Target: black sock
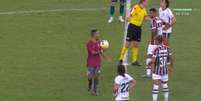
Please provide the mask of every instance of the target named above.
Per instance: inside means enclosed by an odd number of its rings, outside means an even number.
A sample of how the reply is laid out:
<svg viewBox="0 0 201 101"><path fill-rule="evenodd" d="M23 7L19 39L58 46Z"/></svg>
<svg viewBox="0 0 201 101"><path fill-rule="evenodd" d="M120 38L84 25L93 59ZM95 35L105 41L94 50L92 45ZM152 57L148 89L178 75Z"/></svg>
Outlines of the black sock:
<svg viewBox="0 0 201 101"><path fill-rule="evenodd" d="M97 91L98 79L94 79L94 91L96 92Z"/></svg>
<svg viewBox="0 0 201 101"><path fill-rule="evenodd" d="M120 7L120 15L123 16L124 14L124 5L121 4Z"/></svg>
<svg viewBox="0 0 201 101"><path fill-rule="evenodd" d="M110 16L114 16L115 10L115 6L110 6Z"/></svg>
<svg viewBox="0 0 201 101"><path fill-rule="evenodd" d="M88 79L88 90L90 90L92 85L92 79Z"/></svg>

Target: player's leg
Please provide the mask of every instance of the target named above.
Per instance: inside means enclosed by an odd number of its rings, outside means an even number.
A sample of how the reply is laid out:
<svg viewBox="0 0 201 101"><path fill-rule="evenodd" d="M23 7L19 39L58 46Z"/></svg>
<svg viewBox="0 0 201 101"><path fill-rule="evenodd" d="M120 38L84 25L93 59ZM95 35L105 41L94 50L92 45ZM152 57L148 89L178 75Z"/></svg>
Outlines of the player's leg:
<svg viewBox="0 0 201 101"><path fill-rule="evenodd" d="M132 51L132 65L140 65L138 61L137 62L138 54L138 48L140 43L136 41L133 41L132 44L131 53Z"/></svg>
<svg viewBox="0 0 201 101"><path fill-rule="evenodd" d="M159 88L159 83L160 85L159 80L154 80L153 83L154 81L153 85L152 96L152 101L157 101L158 100Z"/></svg>
<svg viewBox="0 0 201 101"><path fill-rule="evenodd" d="M93 68L91 67L86 68L89 70L87 70L88 82L88 90L89 92L92 88L92 84L93 72Z"/></svg>
<svg viewBox="0 0 201 101"><path fill-rule="evenodd" d="M91 94L95 96L96 96L95 87L95 78L96 68L94 67L95 68L91 68L92 81L91 90Z"/></svg>
<svg viewBox="0 0 201 101"><path fill-rule="evenodd" d="M138 52L141 39L141 27L136 27L138 26L133 25L133 35L131 36L133 36L132 40L133 38L132 45L132 49L131 47L132 55L132 65L134 65L141 66L139 62L138 60L137 62L138 56Z"/></svg>
<svg viewBox="0 0 201 101"><path fill-rule="evenodd" d="M120 64L122 64L123 60L127 50L128 50L128 49L130 45L130 41L126 41L121 50L120 56L119 59Z"/></svg>
<svg viewBox="0 0 201 101"><path fill-rule="evenodd" d="M94 77L94 81L93 90L96 95L97 95L97 89L99 82L100 68L99 66L98 68L96 68Z"/></svg>
<svg viewBox="0 0 201 101"><path fill-rule="evenodd" d="M163 33L163 44L169 46L169 41L170 33Z"/></svg>
<svg viewBox="0 0 201 101"><path fill-rule="evenodd" d="M110 19L109 17L108 23L111 23L112 22L114 18L113 17L115 13L115 5L117 1L118 0L111 0L110 9Z"/></svg>
<svg viewBox="0 0 201 101"><path fill-rule="evenodd" d="M169 93L168 80L168 75L164 75L162 78L162 85L163 91L164 101L168 101L169 97Z"/></svg>
<svg viewBox="0 0 201 101"><path fill-rule="evenodd" d="M158 45L154 45L150 43L149 43L147 51L147 55L146 64L146 71L145 75L142 76L145 77L151 77L151 72L152 74L151 67L150 65L149 65L152 59L152 56L153 52L157 46Z"/></svg>
<svg viewBox="0 0 201 101"><path fill-rule="evenodd" d="M126 42L121 50L120 56L119 59L120 63L121 63L124 57L126 52L130 46L130 44L132 40L133 28L132 24L129 24L128 27L127 31Z"/></svg>
<svg viewBox="0 0 201 101"><path fill-rule="evenodd" d="M161 76L154 74L152 74L153 83L152 96L152 101L157 101L158 100L159 88Z"/></svg>
<svg viewBox="0 0 201 101"><path fill-rule="evenodd" d="M126 0L120 0L120 5L119 14L120 12L119 20L120 22L124 22L124 19L123 19L125 8Z"/></svg>
<svg viewBox="0 0 201 101"><path fill-rule="evenodd" d="M151 76L151 72L152 74L151 67L150 65L149 65L152 59L151 60L151 55L149 54L147 56L146 63L145 74L141 76L143 77L148 78L152 77Z"/></svg>

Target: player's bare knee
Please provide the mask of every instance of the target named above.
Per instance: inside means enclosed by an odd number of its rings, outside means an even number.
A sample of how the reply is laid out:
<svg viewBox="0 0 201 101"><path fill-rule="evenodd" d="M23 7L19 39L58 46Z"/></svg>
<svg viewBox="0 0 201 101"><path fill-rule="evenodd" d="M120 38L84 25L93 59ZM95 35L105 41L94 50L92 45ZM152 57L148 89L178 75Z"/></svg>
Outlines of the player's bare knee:
<svg viewBox="0 0 201 101"><path fill-rule="evenodd" d="M124 45L125 48L129 48L130 47L130 43L128 42L127 41Z"/></svg>
<svg viewBox="0 0 201 101"><path fill-rule="evenodd" d="M160 84L159 80L154 80L153 83L155 85L159 85Z"/></svg>
<svg viewBox="0 0 201 101"><path fill-rule="evenodd" d="M167 82L162 82L162 88L164 89L168 88L168 86Z"/></svg>
<svg viewBox="0 0 201 101"><path fill-rule="evenodd" d="M139 42L135 42L135 40L132 45L132 47L138 48L139 46Z"/></svg>

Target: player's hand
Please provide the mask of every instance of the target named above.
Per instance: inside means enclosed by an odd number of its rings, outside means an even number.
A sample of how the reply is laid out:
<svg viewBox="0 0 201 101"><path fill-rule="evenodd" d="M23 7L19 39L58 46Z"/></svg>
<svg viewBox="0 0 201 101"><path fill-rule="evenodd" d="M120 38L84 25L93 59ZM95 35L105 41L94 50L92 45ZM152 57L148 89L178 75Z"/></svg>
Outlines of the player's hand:
<svg viewBox="0 0 201 101"><path fill-rule="evenodd" d="M167 30L172 26L170 24L166 23L164 28L163 29L163 30Z"/></svg>
<svg viewBox="0 0 201 101"><path fill-rule="evenodd" d="M169 67L168 71L170 75L173 71L173 68L171 67Z"/></svg>
<svg viewBox="0 0 201 101"><path fill-rule="evenodd" d="M150 16L146 16L145 19L145 20L150 21L151 21L151 20Z"/></svg>
<svg viewBox="0 0 201 101"><path fill-rule="evenodd" d="M103 52L107 51L107 49L101 48L101 52Z"/></svg>
<svg viewBox="0 0 201 101"><path fill-rule="evenodd" d="M103 56L103 57L107 62L111 62L112 60L112 58L110 56L106 55Z"/></svg>

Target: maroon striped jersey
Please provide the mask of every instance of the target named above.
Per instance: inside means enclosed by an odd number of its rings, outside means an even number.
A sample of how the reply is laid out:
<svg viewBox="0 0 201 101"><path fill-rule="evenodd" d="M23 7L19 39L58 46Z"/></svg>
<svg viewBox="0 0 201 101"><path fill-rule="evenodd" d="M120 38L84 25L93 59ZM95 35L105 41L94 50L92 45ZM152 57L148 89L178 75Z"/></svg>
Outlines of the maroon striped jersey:
<svg viewBox="0 0 201 101"><path fill-rule="evenodd" d="M157 30L157 34L160 35L162 35L163 27L163 22L159 17L155 17L151 19L151 29L153 30Z"/></svg>
<svg viewBox="0 0 201 101"><path fill-rule="evenodd" d="M153 57L155 60L153 73L157 75L164 75L168 74L168 66L170 63L170 57L172 54L171 49L167 46L163 45L159 45L155 50L153 54Z"/></svg>

